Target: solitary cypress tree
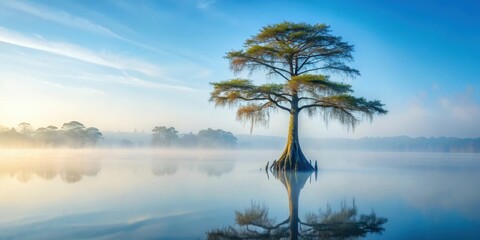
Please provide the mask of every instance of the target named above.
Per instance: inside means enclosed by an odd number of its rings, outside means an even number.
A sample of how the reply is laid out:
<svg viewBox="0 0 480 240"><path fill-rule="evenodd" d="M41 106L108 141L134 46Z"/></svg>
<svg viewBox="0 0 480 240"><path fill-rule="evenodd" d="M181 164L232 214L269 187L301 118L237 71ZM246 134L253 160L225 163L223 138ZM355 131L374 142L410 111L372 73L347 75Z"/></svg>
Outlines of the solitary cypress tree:
<svg viewBox="0 0 480 240"><path fill-rule="evenodd" d="M226 58L230 61L230 67L236 73L246 71L253 72L258 70L265 71L266 75L282 80L282 83L269 83L261 85L256 85L249 79L234 79L213 83L214 89L209 100L215 102L216 106L238 106L237 119L243 121L251 121L252 127L257 124L268 124L271 112L279 109L288 112L290 116L287 144L283 153L273 166L275 170L311 171L313 168L302 152L299 141L298 130L298 116L302 111L311 116L321 115L325 121L332 119L337 120L349 127L354 128L364 116L371 119L374 114L387 114L383 104L377 100L369 101L364 98L352 96L353 91L350 85L344 83L332 81L329 74L337 74L352 78L359 76L359 71L348 66L347 63L353 61L352 52L354 47L343 41L341 37L332 35L328 26L324 24L314 24L284 22L279 24L269 25L262 28L258 34L246 40L242 50L231 51L226 54Z"/></svg>

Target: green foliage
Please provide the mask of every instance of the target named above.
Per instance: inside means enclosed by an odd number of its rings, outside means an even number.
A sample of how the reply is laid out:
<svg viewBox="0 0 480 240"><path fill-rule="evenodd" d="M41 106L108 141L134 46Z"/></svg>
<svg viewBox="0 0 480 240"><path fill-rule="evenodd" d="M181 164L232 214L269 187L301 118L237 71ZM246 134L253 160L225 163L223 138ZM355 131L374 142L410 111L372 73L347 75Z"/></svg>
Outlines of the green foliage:
<svg viewBox="0 0 480 240"><path fill-rule="evenodd" d="M258 226L262 226L266 228L270 228L274 226L275 220L268 217L268 208L264 205L260 205L254 202L252 202L250 208L246 208L244 212L235 211L236 221L238 225L242 226L251 225Z"/></svg>
<svg viewBox="0 0 480 240"><path fill-rule="evenodd" d="M199 145L199 143L196 135L190 132L191 133L184 134L180 137L179 141L179 145L183 147L195 147Z"/></svg>
<svg viewBox="0 0 480 240"><path fill-rule="evenodd" d="M256 104L252 103L242 106L239 107L237 111L237 120L244 122L252 121L251 122L251 127L250 132L254 131L253 130L253 126L260 124L260 125L267 126L269 122L270 115L270 111L272 111L276 110L275 106L271 102L267 102L263 104Z"/></svg>
<svg viewBox="0 0 480 240"><path fill-rule="evenodd" d="M304 225L310 227L308 236L321 236L328 239L347 239L353 236L358 237L365 237L367 233L377 233L379 234L384 231L383 225L388 221L386 218L381 217L377 217L373 210L371 214L362 214L358 217L357 208L354 200L352 206L352 207L347 206L346 202L342 201L340 210L338 212L334 212L328 204L325 211L317 214L313 213L307 213L305 219Z"/></svg>
<svg viewBox="0 0 480 240"><path fill-rule="evenodd" d="M339 37L331 35L328 25L322 24L317 24L313 25L302 23L283 22L279 24L269 25L262 28L258 34L246 40L242 50L231 51L227 53L226 58L230 60L230 68L236 72L246 70L252 71L259 70L267 70L268 74L276 74L288 80L290 77L313 71L321 70L329 72L334 72L344 74L348 76L354 76L359 75L358 71L347 66L345 62L354 60L351 54L353 50L353 46L345 42Z"/></svg>
<svg viewBox="0 0 480 240"><path fill-rule="evenodd" d="M361 237L365 237L368 233L374 233L381 234L384 230L383 226L388 220L382 217L377 217L375 213L359 215L355 203L350 207L343 200L340 211L335 212L328 204L325 211L321 211L317 214L312 212L307 213L304 221L298 220L298 222L301 226L298 235L305 239L353 239ZM207 232L208 239L287 239L290 235L290 230L288 226L290 218L278 224L273 219L268 216L268 208L252 202L251 207L245 209L243 213L236 211L236 226L232 226Z"/></svg>
<svg viewBox="0 0 480 240"><path fill-rule="evenodd" d="M30 134L33 130L32 126L29 123L23 122L19 124L18 125L18 132L22 133L23 134Z"/></svg>
<svg viewBox="0 0 480 240"><path fill-rule="evenodd" d="M70 121L72 122L64 123L62 126L62 130L68 131L70 130L83 129L86 127L83 124L77 121Z"/></svg>
<svg viewBox="0 0 480 240"><path fill-rule="evenodd" d="M364 116L370 120L374 114L383 114L388 113L379 100L370 101L350 95L353 91L350 85L330 80L330 74L338 74L353 78L359 75L359 71L348 66L347 63L352 61L353 46L343 41L341 37L332 35L328 25L322 24L315 24L284 22L278 24L270 25L262 28L259 33L246 40L243 49L230 51L225 56L230 62L230 67L235 73L245 71L251 72L259 70L265 71L267 76L283 79L283 83L270 83L256 86L250 79L235 79L212 83L214 88L209 99L217 106L238 107L237 114L237 120L255 125L268 125L270 114L278 109L287 111L295 115L305 109L310 116L321 114L326 121L334 119L347 126L354 128Z"/></svg>
<svg viewBox="0 0 480 240"><path fill-rule="evenodd" d="M234 147L236 144L237 138L230 132L225 131L220 129L214 130L210 128L202 130L199 131L197 136L198 142L201 147L211 148L220 147Z"/></svg>
<svg viewBox="0 0 480 240"><path fill-rule="evenodd" d="M305 74L301 75L292 77L288 84L288 89L290 89L292 93L296 93L300 94L305 93L302 95L309 96L315 98L319 98L323 96L329 96L339 94L344 94L352 92L351 86L347 84L330 81L328 76L322 75Z"/></svg>
<svg viewBox="0 0 480 240"><path fill-rule="evenodd" d="M174 144L175 144L178 139L178 131L174 129L176 128L170 127L168 128L164 126L157 126L151 131L153 132L152 145L155 146L166 146L168 147Z"/></svg>
<svg viewBox="0 0 480 240"><path fill-rule="evenodd" d="M17 132L14 128L9 129L11 130L1 132L0 135L0 146L5 147L28 147L34 145L34 142L31 136L22 134L22 133Z"/></svg>
<svg viewBox="0 0 480 240"><path fill-rule="evenodd" d="M90 127L85 129L87 142L88 142L94 145L96 144L98 140L103 138L103 136L99 129L92 127Z"/></svg>
<svg viewBox="0 0 480 240"><path fill-rule="evenodd" d="M210 128L201 130L196 134L191 133L183 134L179 135L177 130L173 127L157 126L152 131L152 145L159 147L192 147L215 148L231 148L235 146L237 142L237 138L230 132L225 131L220 129L215 130Z"/></svg>
<svg viewBox="0 0 480 240"><path fill-rule="evenodd" d="M72 121L68 123L64 123L60 130L56 127L51 125L33 130L33 127L28 123L23 122L18 125L18 131L12 128L12 129L8 131L0 132L0 146L7 147L70 147L74 148L89 147L95 146L99 140L103 139L103 136L99 129L92 127L87 128L81 123L76 121Z"/></svg>
<svg viewBox="0 0 480 240"><path fill-rule="evenodd" d="M285 92L286 88L286 84L267 84L256 86L249 80L241 79L232 79L234 80L224 81L217 83L211 83L214 87L214 91L212 91L210 101L214 102L216 106L239 106L237 113L237 120L244 122L251 122L253 127L254 125L259 124L266 126L269 120L270 112L275 111L279 108L287 109L280 104L289 101ZM246 106L241 104L247 102Z"/></svg>

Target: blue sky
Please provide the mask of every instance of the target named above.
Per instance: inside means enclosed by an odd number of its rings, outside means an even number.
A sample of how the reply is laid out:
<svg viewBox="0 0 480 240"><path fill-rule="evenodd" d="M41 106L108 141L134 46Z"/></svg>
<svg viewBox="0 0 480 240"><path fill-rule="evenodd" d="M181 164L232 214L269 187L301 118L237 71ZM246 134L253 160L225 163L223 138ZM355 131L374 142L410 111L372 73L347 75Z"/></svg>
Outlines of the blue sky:
<svg viewBox="0 0 480 240"><path fill-rule="evenodd" d="M301 136L316 137L337 137L392 136L396 135L478 137L480 132L480 74L480 3L472 1L302 1L164 0L154 1L0 1L0 125L15 126L21 122L26 121L37 127L77 120L105 131L149 131L156 125L174 126L181 132L194 132L207 127L220 128L236 133L249 133L249 127L235 121L235 109L216 109L208 100L211 89L209 83L235 77L223 57L226 51L241 48L244 40L257 32L263 26L285 21L329 24L334 33L355 46L353 66L360 70L361 76L353 80L333 77L353 85L356 95L383 100L390 114L360 124L353 133L333 122L326 125L321 118L311 119L301 118ZM253 134L285 136L288 118L283 112L271 117L270 128L256 128ZM249 76L258 83L277 80L264 78L261 73Z"/></svg>

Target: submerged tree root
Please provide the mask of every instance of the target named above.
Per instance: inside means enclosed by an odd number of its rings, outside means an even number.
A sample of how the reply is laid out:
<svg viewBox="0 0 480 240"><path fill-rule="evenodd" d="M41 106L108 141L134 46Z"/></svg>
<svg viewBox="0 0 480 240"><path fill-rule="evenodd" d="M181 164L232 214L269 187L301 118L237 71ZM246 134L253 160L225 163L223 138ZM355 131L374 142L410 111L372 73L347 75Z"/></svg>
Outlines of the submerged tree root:
<svg viewBox="0 0 480 240"><path fill-rule="evenodd" d="M314 168L304 155L298 143L292 143L288 144L284 151L278 160L274 161L270 167L270 170L275 172L286 171L305 171L303 172L312 171L316 171L318 168Z"/></svg>

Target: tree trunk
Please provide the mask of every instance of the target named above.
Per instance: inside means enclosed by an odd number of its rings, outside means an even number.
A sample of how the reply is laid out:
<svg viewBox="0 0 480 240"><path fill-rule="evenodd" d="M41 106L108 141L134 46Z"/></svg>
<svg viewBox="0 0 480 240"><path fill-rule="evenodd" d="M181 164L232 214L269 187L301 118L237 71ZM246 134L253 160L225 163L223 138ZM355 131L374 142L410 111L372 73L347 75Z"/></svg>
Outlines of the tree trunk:
<svg viewBox="0 0 480 240"><path fill-rule="evenodd" d="M298 136L298 113L297 109L292 107L292 110L290 114L290 120L288 134L287 143L285 149L279 159L275 163L274 169L277 171L314 171L314 169L308 161L304 155L301 149Z"/></svg>
<svg viewBox="0 0 480 240"><path fill-rule="evenodd" d="M310 177L311 173L307 173L301 172L303 173L287 172L277 172L275 177L281 181L285 187L288 193L289 203L289 215L290 223L289 227L290 233L290 240L297 240L299 235L299 222L300 222L298 214L299 214L299 199L300 193L305 184L309 177Z"/></svg>
<svg viewBox="0 0 480 240"><path fill-rule="evenodd" d="M301 188L295 187L292 188L294 189L288 188L287 187L289 197L290 223L290 239L292 240L296 240L298 239L299 231L298 227L299 223L298 209L299 197Z"/></svg>

